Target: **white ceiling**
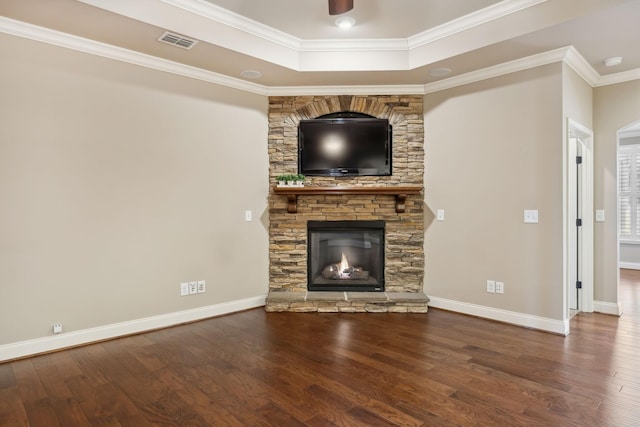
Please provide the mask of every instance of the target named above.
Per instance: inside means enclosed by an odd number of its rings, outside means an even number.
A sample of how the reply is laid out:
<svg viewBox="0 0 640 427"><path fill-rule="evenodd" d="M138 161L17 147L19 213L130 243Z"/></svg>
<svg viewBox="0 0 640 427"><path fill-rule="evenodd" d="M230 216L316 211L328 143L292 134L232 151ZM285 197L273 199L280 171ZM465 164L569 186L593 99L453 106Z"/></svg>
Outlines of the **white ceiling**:
<svg viewBox="0 0 640 427"><path fill-rule="evenodd" d="M448 79L461 79L471 73L571 46L596 77L623 76L627 79L640 78L640 24L640 0L354 0L355 8L346 14L356 19L357 25L348 31L334 26L335 16L329 16L326 0L1 0L0 14L8 19L0 20L0 31L18 34L6 29L16 22L30 24L137 52L236 79L246 80L265 87L389 85L427 85ZM185 50L155 41L166 29L200 41L192 50ZM442 67L450 68L453 72L447 77L430 77L429 70ZM239 74L246 69L261 71L263 77L253 80L245 79ZM623 56L622 65L606 68L602 61L613 56Z"/></svg>

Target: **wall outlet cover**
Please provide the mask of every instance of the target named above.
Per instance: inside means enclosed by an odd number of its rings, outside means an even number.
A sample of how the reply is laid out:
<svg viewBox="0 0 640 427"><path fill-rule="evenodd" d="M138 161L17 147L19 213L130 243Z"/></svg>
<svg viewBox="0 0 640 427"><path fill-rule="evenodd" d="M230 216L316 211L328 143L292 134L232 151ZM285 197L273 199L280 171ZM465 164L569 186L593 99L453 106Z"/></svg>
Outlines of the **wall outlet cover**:
<svg viewBox="0 0 640 427"><path fill-rule="evenodd" d="M184 296L189 295L189 284L188 282L184 282L180 284L180 296Z"/></svg>
<svg viewBox="0 0 640 427"><path fill-rule="evenodd" d="M194 282L189 282L189 294L196 294L198 290L198 282L196 281L192 281Z"/></svg>
<svg viewBox="0 0 640 427"><path fill-rule="evenodd" d="M524 210L524 222L527 223L538 223L538 210Z"/></svg>
<svg viewBox="0 0 640 427"><path fill-rule="evenodd" d="M495 293L496 291L496 282L492 280L487 280L486 284L486 288L487 292L491 293Z"/></svg>

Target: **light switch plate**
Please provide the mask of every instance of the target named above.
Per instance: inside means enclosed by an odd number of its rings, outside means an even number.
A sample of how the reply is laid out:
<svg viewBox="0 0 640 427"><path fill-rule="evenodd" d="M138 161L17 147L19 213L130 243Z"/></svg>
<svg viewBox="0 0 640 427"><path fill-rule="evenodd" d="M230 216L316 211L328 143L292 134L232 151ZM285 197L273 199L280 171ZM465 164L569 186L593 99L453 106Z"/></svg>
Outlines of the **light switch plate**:
<svg viewBox="0 0 640 427"><path fill-rule="evenodd" d="M598 222L605 222L605 211L603 210L596 210L595 213L595 221Z"/></svg>
<svg viewBox="0 0 640 427"><path fill-rule="evenodd" d="M189 284L188 282L184 282L180 284L180 296L184 296L189 295Z"/></svg>
<svg viewBox="0 0 640 427"><path fill-rule="evenodd" d="M442 209L438 209L437 212L436 217L438 221L444 221L445 219L445 211Z"/></svg>
<svg viewBox="0 0 640 427"><path fill-rule="evenodd" d="M538 210L524 210L524 222L527 223L538 223Z"/></svg>

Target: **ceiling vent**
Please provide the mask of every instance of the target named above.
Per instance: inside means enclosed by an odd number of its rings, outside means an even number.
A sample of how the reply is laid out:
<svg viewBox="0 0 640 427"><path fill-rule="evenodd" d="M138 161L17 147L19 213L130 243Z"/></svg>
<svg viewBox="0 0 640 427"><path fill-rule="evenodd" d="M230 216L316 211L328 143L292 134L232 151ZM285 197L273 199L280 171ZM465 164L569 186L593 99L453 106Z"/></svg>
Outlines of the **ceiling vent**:
<svg viewBox="0 0 640 427"><path fill-rule="evenodd" d="M180 47L186 49L191 49L194 45L198 43L198 41L193 39L188 38L182 35L177 34L166 31L156 40L164 43Z"/></svg>

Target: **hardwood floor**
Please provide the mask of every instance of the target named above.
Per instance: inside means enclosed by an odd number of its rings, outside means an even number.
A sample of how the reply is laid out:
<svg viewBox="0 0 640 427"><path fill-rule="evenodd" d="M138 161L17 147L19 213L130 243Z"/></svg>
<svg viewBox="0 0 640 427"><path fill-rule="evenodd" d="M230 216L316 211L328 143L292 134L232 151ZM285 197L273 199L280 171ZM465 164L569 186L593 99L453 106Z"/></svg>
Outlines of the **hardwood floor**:
<svg viewBox="0 0 640 427"><path fill-rule="evenodd" d="M623 272L625 314L621 318L598 314L579 314L572 320L570 336L564 337L433 309L427 314L353 314L267 313L261 308L186 325L0 365L0 426L331 426L640 426L640 272Z"/></svg>

